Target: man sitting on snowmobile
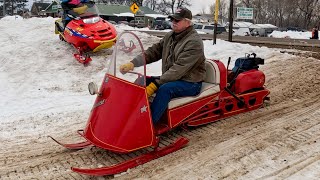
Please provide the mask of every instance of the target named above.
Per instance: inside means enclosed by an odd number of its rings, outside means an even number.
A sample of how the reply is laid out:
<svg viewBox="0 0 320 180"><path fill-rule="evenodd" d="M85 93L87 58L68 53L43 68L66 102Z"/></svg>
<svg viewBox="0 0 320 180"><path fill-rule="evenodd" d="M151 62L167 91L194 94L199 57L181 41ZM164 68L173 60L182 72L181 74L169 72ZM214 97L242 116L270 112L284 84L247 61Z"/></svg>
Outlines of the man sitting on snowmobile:
<svg viewBox="0 0 320 180"><path fill-rule="evenodd" d="M162 75L159 77L146 77L146 89L148 97L152 96L156 91L156 95L151 104L152 119L154 124L158 122L165 111L166 110L171 99L180 97L191 96L195 96L199 94L202 86L202 81L204 80L206 72L205 67L205 59L202 39L200 37L193 27L191 19L192 19L192 15L191 11L185 8L179 8L174 15L169 16L173 23L172 28L174 30L166 34L164 38L145 51L146 63L148 64L162 59ZM124 74L132 70L136 67L143 65L143 59L141 54L129 62L120 66L120 72Z"/></svg>
<svg viewBox="0 0 320 180"><path fill-rule="evenodd" d="M88 0L61 0L61 6L63 10L63 20L62 20L64 27L71 21L71 18L78 19L79 19L78 15L79 15L78 13L74 11L74 8L77 8L82 6L81 2L82 3L87 3L90 1ZM93 1L92 3L94 3Z"/></svg>

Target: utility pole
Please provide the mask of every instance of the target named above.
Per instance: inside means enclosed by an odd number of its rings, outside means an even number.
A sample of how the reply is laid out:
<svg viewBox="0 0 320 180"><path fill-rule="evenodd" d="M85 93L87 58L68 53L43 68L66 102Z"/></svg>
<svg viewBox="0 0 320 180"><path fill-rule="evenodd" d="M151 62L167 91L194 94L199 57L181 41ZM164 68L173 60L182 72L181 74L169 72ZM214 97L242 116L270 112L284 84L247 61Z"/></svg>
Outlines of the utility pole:
<svg viewBox="0 0 320 180"><path fill-rule="evenodd" d="M233 0L230 0L230 4L229 15L229 32L228 41L231 42L232 42L233 27L233 3L234 5Z"/></svg>
<svg viewBox="0 0 320 180"><path fill-rule="evenodd" d="M14 4L13 0L11 0L11 16L15 15L14 14Z"/></svg>
<svg viewBox="0 0 320 180"><path fill-rule="evenodd" d="M6 14L5 9L5 0L3 0L3 18Z"/></svg>

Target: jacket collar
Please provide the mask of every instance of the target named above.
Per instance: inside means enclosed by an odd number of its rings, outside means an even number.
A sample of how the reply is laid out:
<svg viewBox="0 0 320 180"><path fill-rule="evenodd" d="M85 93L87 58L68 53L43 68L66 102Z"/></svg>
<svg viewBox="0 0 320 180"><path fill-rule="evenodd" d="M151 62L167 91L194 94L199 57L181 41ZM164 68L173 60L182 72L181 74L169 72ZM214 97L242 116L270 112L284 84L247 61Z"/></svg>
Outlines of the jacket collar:
<svg viewBox="0 0 320 180"><path fill-rule="evenodd" d="M179 41L183 38L189 33L193 30L193 26L190 26L183 31L179 33L175 33L173 32L172 36L175 41Z"/></svg>

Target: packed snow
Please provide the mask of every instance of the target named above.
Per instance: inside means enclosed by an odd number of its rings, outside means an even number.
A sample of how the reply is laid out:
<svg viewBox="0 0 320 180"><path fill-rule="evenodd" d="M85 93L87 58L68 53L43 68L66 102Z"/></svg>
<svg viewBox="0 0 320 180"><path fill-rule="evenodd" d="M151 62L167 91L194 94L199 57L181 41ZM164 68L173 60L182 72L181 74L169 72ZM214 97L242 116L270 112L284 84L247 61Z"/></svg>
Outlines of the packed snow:
<svg viewBox="0 0 320 180"><path fill-rule="evenodd" d="M283 38L300 39L310 39L312 35L312 32L309 31L305 32L289 31L282 31L284 32L278 31L274 31L268 36L270 37L279 38Z"/></svg>

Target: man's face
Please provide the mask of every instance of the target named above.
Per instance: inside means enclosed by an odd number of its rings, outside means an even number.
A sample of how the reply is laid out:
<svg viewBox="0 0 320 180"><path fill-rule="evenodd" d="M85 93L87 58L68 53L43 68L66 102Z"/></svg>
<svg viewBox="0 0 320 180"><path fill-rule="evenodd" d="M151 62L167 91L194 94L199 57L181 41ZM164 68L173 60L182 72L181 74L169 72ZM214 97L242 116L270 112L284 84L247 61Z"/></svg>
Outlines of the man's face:
<svg viewBox="0 0 320 180"><path fill-rule="evenodd" d="M179 33L183 31L190 26L190 22L186 19L176 20L177 19L172 19L172 28L175 33Z"/></svg>

